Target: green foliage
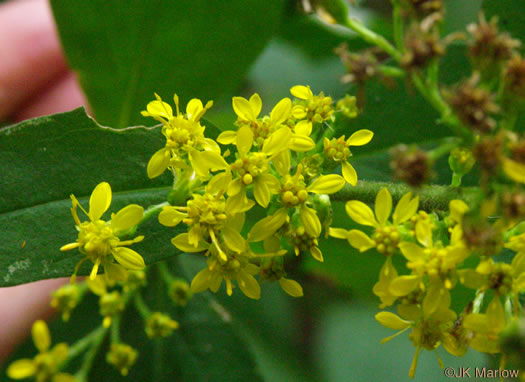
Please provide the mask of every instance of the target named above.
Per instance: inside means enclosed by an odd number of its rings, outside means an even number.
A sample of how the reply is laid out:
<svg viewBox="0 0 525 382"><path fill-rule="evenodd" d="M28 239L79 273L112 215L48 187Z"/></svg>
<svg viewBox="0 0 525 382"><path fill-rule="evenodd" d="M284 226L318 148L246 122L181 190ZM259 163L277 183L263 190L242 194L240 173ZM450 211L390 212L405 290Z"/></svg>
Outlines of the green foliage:
<svg viewBox="0 0 525 382"><path fill-rule="evenodd" d="M64 48L71 66L77 75L94 113L101 123L121 128L144 121L139 114L156 92L166 99L170 99L175 91L186 102L189 98L214 99L235 89L246 73L250 65L278 27L283 0L269 0L264 2L253 0L212 1L208 0L162 1L129 1L119 0L105 1L99 0L80 3L55 0L51 3Z"/></svg>
<svg viewBox="0 0 525 382"><path fill-rule="evenodd" d="M82 258L78 254L59 252L60 246L76 240L76 233L70 211L71 205L70 194L80 197L89 195L96 184L102 181L110 181L116 194L111 209L112 213L129 203L137 203L146 206L166 201L168 189L151 187L166 184L165 178L151 182L146 175L145 166L151 154L151 149L162 145L158 132L138 128L119 132L106 128L102 128L86 115L82 108L71 112L33 119L4 129L0 133L0 186L2 190L0 197L0 241L2 245L0 268L6 270L0 279L0 286L16 285L46 278L70 276L76 263ZM152 239L136 245L136 249L143 252L148 264L177 253L169 240L175 233L152 224L146 224L140 229ZM88 207L87 198L80 201ZM86 273L89 267L85 267L82 273Z"/></svg>

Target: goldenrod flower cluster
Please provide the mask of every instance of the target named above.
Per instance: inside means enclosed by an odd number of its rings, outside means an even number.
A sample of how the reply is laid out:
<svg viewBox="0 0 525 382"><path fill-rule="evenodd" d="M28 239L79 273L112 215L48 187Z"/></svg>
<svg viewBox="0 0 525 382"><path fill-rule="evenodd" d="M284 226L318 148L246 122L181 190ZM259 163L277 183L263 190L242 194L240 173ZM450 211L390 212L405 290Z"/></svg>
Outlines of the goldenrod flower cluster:
<svg viewBox="0 0 525 382"><path fill-rule="evenodd" d="M234 97L231 103L237 116L236 128L222 132L215 142L205 137L201 117L211 104L203 108L200 100L190 100L185 116L178 111L178 96L174 97L178 115L173 115L171 107L159 98L149 103L143 115L153 117L163 124L163 133L166 137L166 146L153 155L148 166L149 177L160 175L167 167L175 174L175 187L187 187L187 199L184 204L165 206L159 215L159 222L169 228L184 224L188 229L172 239L173 245L181 251L192 253L205 252L207 266L195 276L191 284L191 291L195 293L209 289L217 293L224 279L227 293L231 295L236 284L247 297L260 299L261 288L257 279L278 281L285 292L296 297L303 296L302 288L297 282L286 277L283 257L292 250L295 254L310 253L317 260L324 261L317 243L324 227L316 209L316 198L332 194L342 189L346 183L356 185L357 173L349 162L351 155L350 146L360 146L370 142L374 134L368 130L354 131L347 140L344 136L333 138L334 130L331 125L337 112L347 115L351 114L356 104L348 96L342 104L345 110L336 109L332 98L321 93L316 96L308 86L299 85L291 88L291 93L296 99L285 98L279 101L267 116L261 116L263 105L259 94L253 94L249 99ZM245 226L246 215L263 207L267 215L251 226ZM340 168L343 176L331 173Z"/></svg>
<svg viewBox="0 0 525 382"><path fill-rule="evenodd" d="M411 328L409 337L416 349L409 375L414 377L420 349L435 350L441 345L451 354L461 357L470 347L481 352L501 353L500 333L513 321L523 316L523 309L519 300L519 294L525 291L525 252L523 228L519 225L510 230L506 238L502 235L498 251L487 253L486 247L475 248L469 245L466 229L470 209L464 201L452 199L448 216L440 220L436 214L418 213L419 199L408 192L399 199L390 222L393 203L391 195L387 188L383 188L377 194L374 213L366 204L356 200L348 201L345 207L349 217L358 224L371 227L373 231L330 227L330 236L345 240L361 253L373 249L386 258L373 292L381 300L380 309L396 305L397 314L390 311L382 311L375 316L382 325L400 332L382 341L386 342ZM460 283L477 291L471 303L458 313L451 309L454 288ZM392 262L392 256L402 256L409 274L400 275ZM498 256L503 246L516 252L511 263L502 262ZM479 210L488 212L493 209L486 201ZM491 224L490 227L500 227L505 223L501 220ZM486 215L479 218L488 220ZM483 304L484 299L490 302Z"/></svg>

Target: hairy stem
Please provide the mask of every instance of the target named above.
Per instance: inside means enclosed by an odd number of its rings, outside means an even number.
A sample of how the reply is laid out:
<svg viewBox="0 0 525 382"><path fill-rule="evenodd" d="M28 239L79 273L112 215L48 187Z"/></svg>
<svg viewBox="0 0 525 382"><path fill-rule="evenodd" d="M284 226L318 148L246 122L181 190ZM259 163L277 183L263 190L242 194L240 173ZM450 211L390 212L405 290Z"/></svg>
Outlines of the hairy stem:
<svg viewBox="0 0 525 382"><path fill-rule="evenodd" d="M358 181L357 186L351 186L347 184L342 190L330 196L332 201L340 201L359 200L365 203L373 204L377 194L381 188L386 187L392 196L395 203L406 193L411 192L418 194L420 198L420 209L430 212L437 210L442 211L448 211L450 200L457 199L461 199L470 205L483 195L479 188L470 187L466 187L459 190L449 186L438 186L440 185L425 186L415 190L404 184L367 181Z"/></svg>

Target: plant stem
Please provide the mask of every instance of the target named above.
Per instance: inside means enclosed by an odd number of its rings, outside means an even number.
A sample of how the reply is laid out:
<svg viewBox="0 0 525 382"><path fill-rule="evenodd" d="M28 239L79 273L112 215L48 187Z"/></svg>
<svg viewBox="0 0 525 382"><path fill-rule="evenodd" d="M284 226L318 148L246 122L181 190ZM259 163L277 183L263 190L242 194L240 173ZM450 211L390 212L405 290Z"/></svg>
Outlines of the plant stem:
<svg viewBox="0 0 525 382"><path fill-rule="evenodd" d="M162 278L163 278L167 285L170 285L171 282L175 280L175 278L168 269L165 263L163 262L158 262L157 265Z"/></svg>
<svg viewBox="0 0 525 382"><path fill-rule="evenodd" d="M144 211L144 214L138 225L140 225L146 222L152 218L154 216L158 215L164 206L168 206L169 204L168 202L164 202L156 205L150 206Z"/></svg>
<svg viewBox="0 0 525 382"><path fill-rule="evenodd" d="M100 327L100 331L97 330L97 334L94 337L91 342L91 348L85 355L80 369L75 375L76 380L80 382L87 382L87 378L91 369L92 365L108 331L108 328Z"/></svg>
<svg viewBox="0 0 525 382"><path fill-rule="evenodd" d="M379 47L387 53L397 61L401 60L401 53L389 42L382 36L372 31L362 24L359 20L352 18L347 18L346 22L344 25L358 34L362 39L371 44Z"/></svg>
<svg viewBox="0 0 525 382"><path fill-rule="evenodd" d="M83 352L87 348L91 345L93 341L101 335L101 333L105 331L105 329L102 325L98 327L91 332L73 344L69 349L68 355L68 359L64 365L63 363L63 367L72 359L73 359Z"/></svg>
<svg viewBox="0 0 525 382"><path fill-rule="evenodd" d="M404 47L403 38L404 40L403 21L401 15L401 9L400 5L398 1L393 1L393 22L394 38L396 45L397 49L402 52L404 49Z"/></svg>
<svg viewBox="0 0 525 382"><path fill-rule="evenodd" d="M144 319L147 319L151 314L151 312L144 301L140 293L136 293L134 297L134 304L138 311Z"/></svg>
<svg viewBox="0 0 525 382"><path fill-rule="evenodd" d="M365 203L373 204L377 194L381 188L386 187L390 192L395 203L407 192L416 192L420 198L420 209L430 212L435 210L448 211L450 200L457 199L465 200L469 205L482 196L480 188L468 187L463 188L460 195L457 189L449 186L442 186L436 185L428 186L424 186L419 189L415 190L406 185L398 183L377 182L369 181L358 181L355 187L347 184L342 190L330 196L332 201L340 201L359 200Z"/></svg>

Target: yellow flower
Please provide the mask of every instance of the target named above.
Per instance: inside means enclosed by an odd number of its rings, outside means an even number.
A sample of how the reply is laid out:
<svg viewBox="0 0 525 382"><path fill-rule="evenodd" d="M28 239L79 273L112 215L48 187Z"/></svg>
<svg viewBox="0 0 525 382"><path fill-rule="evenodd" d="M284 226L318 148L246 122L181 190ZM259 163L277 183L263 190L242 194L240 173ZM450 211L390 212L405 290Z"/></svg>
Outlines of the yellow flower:
<svg viewBox="0 0 525 382"><path fill-rule="evenodd" d="M216 176L228 184L228 195L233 196L242 193L239 197L243 200L246 194L246 188L253 185L254 196L257 203L266 208L270 201L271 195L277 193L279 189L279 182L275 176L269 173L270 167L270 158L287 149L287 140L291 134L290 130L286 127L281 128L269 139L264 143L261 152L250 152L254 141L254 136L252 130L246 126L242 126L237 133L236 143L239 155L235 161L229 166L235 177L233 181L230 173L220 174Z"/></svg>
<svg viewBox="0 0 525 382"><path fill-rule="evenodd" d="M271 112L270 116L266 116L261 119L257 118L260 113L262 106L262 102L258 94L256 93L248 100L242 97L234 97L232 102L234 110L238 117L237 124L239 127L239 131L225 131L218 136L217 141L222 144L230 144L243 145L242 141L238 143L239 133L243 128L248 128L252 133L253 145L259 148L266 146L265 153L276 152L274 145L282 146L282 149L289 149L301 152L308 151L315 147L315 142L309 137L302 134L295 134L295 129L291 129L283 124L291 117L292 103L289 98L285 98L278 102ZM272 139L272 144L267 142Z"/></svg>
<svg viewBox="0 0 525 382"><path fill-rule="evenodd" d="M342 165L342 175L347 182L353 186L355 186L358 180L356 171L347 159L352 155L349 146L361 146L370 142L373 137L373 132L369 130L363 129L355 132L346 140L344 135L337 139L333 138L331 141L327 138L324 139L324 156L337 165Z"/></svg>
<svg viewBox="0 0 525 382"><path fill-rule="evenodd" d="M273 214L261 220L254 225L248 235L248 240L254 242L263 240L273 235L288 219L288 209L298 210L301 222L306 232L311 236L316 238L319 237L322 229L321 223L317 215L316 210L307 205L310 193L319 194L331 194L340 190L344 186L345 181L341 176L334 174L326 175L322 175L316 178L308 185L304 181L304 177L302 174L303 167L300 163L297 167L297 171L293 176L289 174L289 155L288 158L283 160L287 164L276 165L277 170L281 176L280 195L280 200L282 207Z"/></svg>
<svg viewBox="0 0 525 382"><path fill-rule="evenodd" d="M375 231L372 238L359 230L354 229L349 231L339 228L331 228L329 232L330 236L342 239L347 239L350 245L362 252L375 247L381 253L385 255L392 255L398 247L401 239L398 227L402 224L410 219L416 212L419 204L419 200L418 196L413 198L410 192L406 194L401 198L396 207L393 214L393 224L388 221L390 215L392 211L392 198L387 188L382 188L376 196L375 205L375 214L365 203L355 200L346 202L346 211L350 218L359 224L374 227Z"/></svg>
<svg viewBox="0 0 525 382"><path fill-rule="evenodd" d="M513 303L516 316L520 310L519 294L525 291L525 257L515 256L511 264L496 262L491 258L481 261L476 270L470 269L459 270L458 273L461 283L468 287L483 292L492 289L498 296L504 296L512 293L514 299Z"/></svg>
<svg viewBox="0 0 525 382"><path fill-rule="evenodd" d="M318 96L313 94L309 86L297 85L290 89L291 94L300 100L296 102L296 103L292 110L293 117L300 121L295 127L295 131L299 134L307 136L311 134L313 123L320 123L327 120L332 120L334 111L332 104L333 102L331 97L325 96L322 91Z"/></svg>
<svg viewBox="0 0 525 382"><path fill-rule="evenodd" d="M245 251L241 253L236 253L229 250L225 261L221 257L216 255L216 247L210 247L211 256L207 260L207 267L199 272L193 279L191 283L191 292L198 293L208 289L215 293L218 291L224 278L226 285L227 294L231 296L233 292L233 286L232 281L236 281L243 293L248 297L254 299L259 299L261 292L260 285L253 276L259 273L259 267L250 262L251 253Z"/></svg>
<svg viewBox="0 0 525 382"><path fill-rule="evenodd" d="M318 242L317 237L314 237L307 233L304 226L300 226L288 234L290 237L291 242L294 248L294 251L297 257L301 252L309 251L312 256L315 260L322 262L324 261L322 253L318 246Z"/></svg>
<svg viewBox="0 0 525 382"><path fill-rule="evenodd" d="M486 353L500 353L499 339L499 335L506 325L505 312L499 296L496 295L489 304L485 314L473 313L466 316L464 320L464 326L473 332L473 338L471 339L470 346L475 350Z"/></svg>
<svg viewBox="0 0 525 382"><path fill-rule="evenodd" d="M244 221L244 216L243 212L249 209L255 204L251 201L247 201L245 194L242 202L234 197L227 200L224 195L224 189L219 189L219 183L214 177L214 182L208 183L204 195L194 194L192 199L188 201L186 206L165 206L159 215L159 223L172 228L182 222L189 226L188 233L182 233L172 239L172 243L180 250L186 252L200 252L207 248L209 242L213 243L222 259L226 261L227 257L219 241L223 240L225 244L233 250L242 251L244 247L243 239L239 232Z"/></svg>
<svg viewBox="0 0 525 382"><path fill-rule="evenodd" d="M389 337L383 339L380 343L385 343L389 341L411 328L412 330L409 337L416 349L409 372L409 377L414 378L420 349L435 351L441 343L448 341L447 339L450 335L450 331L453 327L456 316L455 312L449 309L450 303L450 295L447 290L446 295L438 309L430 314L425 314L421 311L418 317L413 320L405 320L393 313L389 312L379 312L375 317L380 324L388 328L395 330L399 330L399 332ZM443 363L438 356L438 361L443 369Z"/></svg>
<svg viewBox="0 0 525 382"><path fill-rule="evenodd" d="M227 168L227 164L222 157L217 143L211 139L204 137L205 127L200 124L200 119L212 105L213 101L208 102L205 107L199 99L193 98L187 105L185 115L180 112L178 95L174 94L174 100L178 114L174 115L170 105L162 101L162 99L155 93L156 100L149 103L146 111L141 112L142 116L152 117L163 124L162 132L166 139L165 147L157 151L148 162L147 171L149 177L154 178L159 176L168 168L174 169L179 168L195 172L200 179L207 179L210 170L214 171Z"/></svg>
<svg viewBox="0 0 525 382"><path fill-rule="evenodd" d="M393 280L394 280L398 277L398 273L392 263L391 257L387 257L387 258L379 273L379 278L378 282L374 285L373 289L373 293L381 299L381 303L378 307L383 308L390 306L397 300L398 296L394 294L390 291L390 286Z"/></svg>
<svg viewBox="0 0 525 382"><path fill-rule="evenodd" d="M7 375L12 379L23 379L31 377L35 377L36 381L43 382L64 378L67 375L59 372L61 364L68 358L69 346L65 343L60 343L51 348L51 337L46 322L39 320L32 325L32 335L34 344L40 353L33 359L20 359L10 364L7 370Z"/></svg>
<svg viewBox="0 0 525 382"><path fill-rule="evenodd" d="M94 279L97 275L99 266L103 265L108 279L123 280L126 276L126 269L139 270L146 266L141 255L125 246L142 241L144 237L139 236L131 240L121 241L118 236L125 235L128 230L137 225L142 218L144 209L140 206L135 204L128 205L115 214L111 214L111 222L101 220L102 215L107 211L111 203L112 195L110 184L103 182L96 186L91 195L89 203L90 208L88 212L82 207L74 195L71 195L72 203L72 214L79 234L76 242L65 245L59 249L65 251L77 248L86 257L78 263L72 277L73 281L81 264L89 258L94 264L89 278ZM81 209L90 220L81 222L77 213L77 206Z"/></svg>

